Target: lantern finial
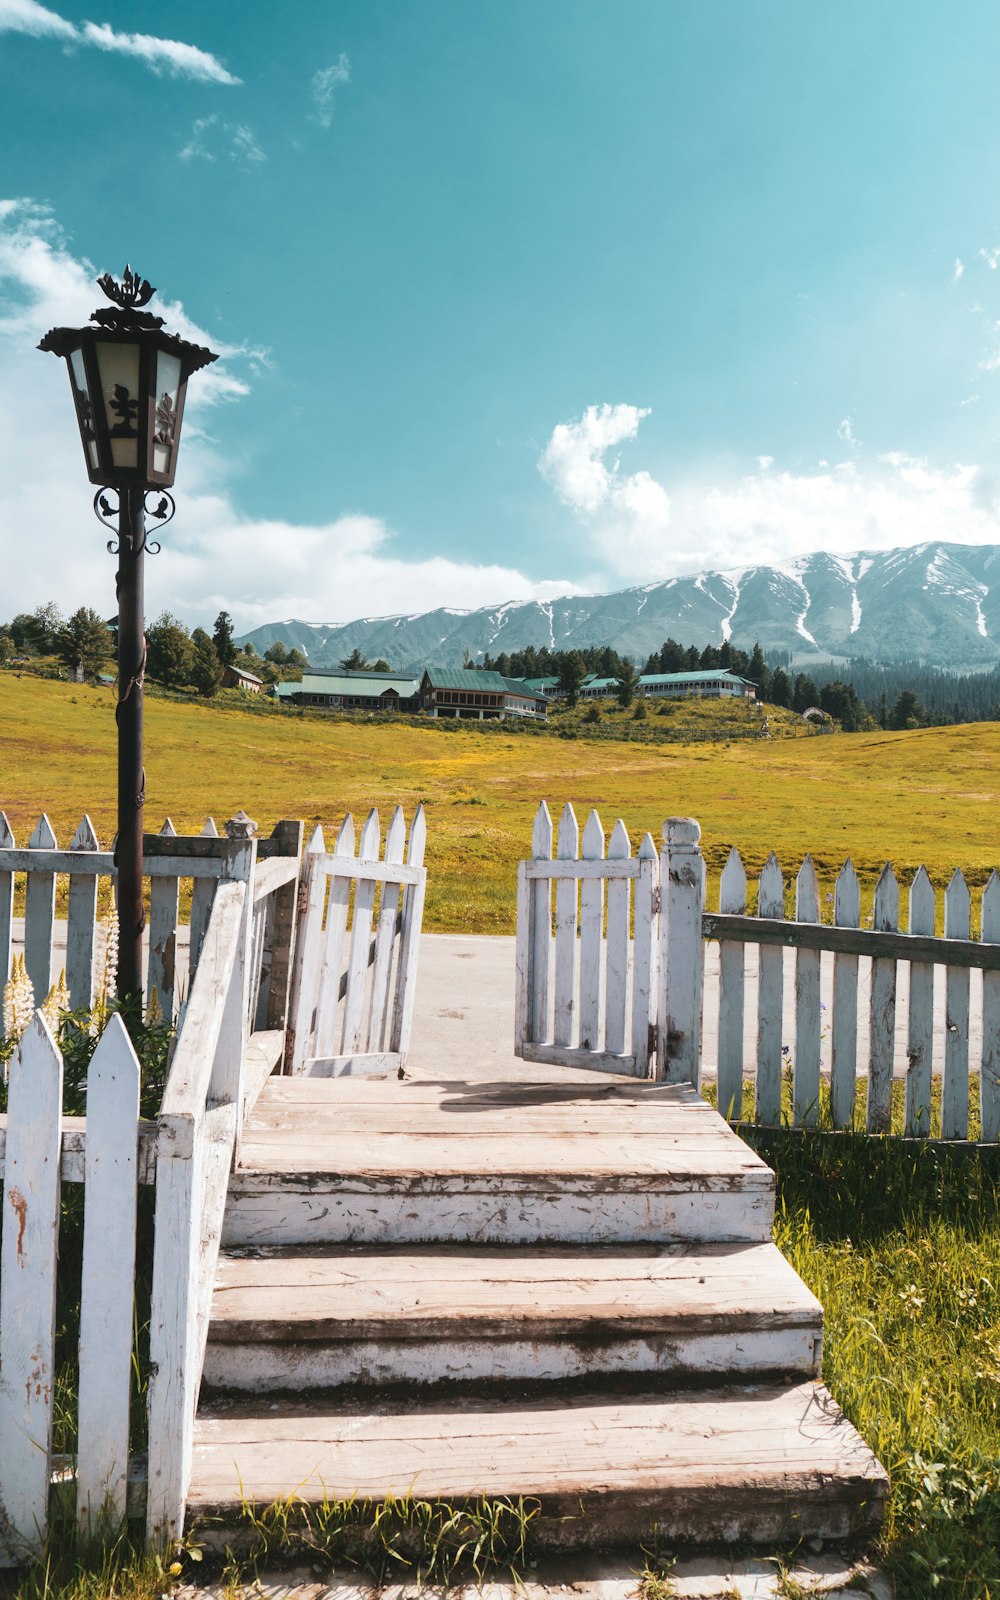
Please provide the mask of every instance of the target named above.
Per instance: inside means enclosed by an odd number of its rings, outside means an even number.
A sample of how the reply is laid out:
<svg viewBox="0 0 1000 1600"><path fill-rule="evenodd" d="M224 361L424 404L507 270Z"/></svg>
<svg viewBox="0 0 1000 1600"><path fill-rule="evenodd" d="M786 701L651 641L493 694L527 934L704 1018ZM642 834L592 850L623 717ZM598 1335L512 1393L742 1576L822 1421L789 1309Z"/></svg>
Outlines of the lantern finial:
<svg viewBox="0 0 1000 1600"><path fill-rule="evenodd" d="M127 262L121 283L113 278L110 273L106 273L96 280L98 285L107 297L124 310L145 306L156 292L154 287L137 273L134 273Z"/></svg>

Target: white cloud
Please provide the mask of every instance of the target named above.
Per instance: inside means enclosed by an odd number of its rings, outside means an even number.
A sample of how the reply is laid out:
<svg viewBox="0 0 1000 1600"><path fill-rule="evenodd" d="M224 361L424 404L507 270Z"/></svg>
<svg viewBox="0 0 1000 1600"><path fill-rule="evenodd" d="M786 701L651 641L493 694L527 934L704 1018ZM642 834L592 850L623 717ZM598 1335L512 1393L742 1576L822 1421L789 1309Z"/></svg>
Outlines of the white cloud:
<svg viewBox="0 0 1000 1600"><path fill-rule="evenodd" d="M980 249L977 253L977 259L981 259L986 265L990 271L996 271L1000 260L1000 247L996 247L989 249Z"/></svg>
<svg viewBox="0 0 1000 1600"><path fill-rule="evenodd" d="M193 378L186 406L176 519L163 539L163 553L148 565L147 602L151 617L168 608L192 623L209 623L223 606L232 613L240 630L288 615L319 622L347 621L362 614L411 612L445 605L470 608L504 599L525 600L581 591L568 581L534 582L513 568L440 558L404 559L384 521L357 511L318 526L252 518L238 512L226 487L227 464L204 432L213 405L240 400L254 374L267 364L267 353L251 346L222 344L190 319L181 304L157 298L155 308L182 336L216 348L223 360ZM57 363L34 348L49 326L85 323L100 297L94 283L98 268L74 256L49 211L27 200L0 200L0 569L4 574L2 619L52 597L66 609L89 604L107 615L114 592L114 563L105 555L102 534L90 518L88 488L65 374Z"/></svg>
<svg viewBox="0 0 1000 1600"><path fill-rule="evenodd" d="M74 25L33 0L0 0L0 32L17 32L36 37L59 37L67 39L76 39L77 35Z"/></svg>
<svg viewBox="0 0 1000 1600"><path fill-rule="evenodd" d="M334 110L334 92L336 88L350 81L350 64L348 56L342 52L337 62L316 72L312 78L310 87L314 105L313 120L326 129L331 126Z"/></svg>
<svg viewBox="0 0 1000 1600"><path fill-rule="evenodd" d="M268 158L257 142L254 133L248 125L229 123L215 114L194 120L187 143L177 152L181 160L201 159L214 164L222 155L249 169L264 163Z"/></svg>
<svg viewBox="0 0 1000 1600"><path fill-rule="evenodd" d="M627 404L590 406L579 420L557 424L538 463L539 471L565 505L569 506L590 528L591 542L606 564L623 573L642 569L650 577L666 576L670 569L670 551L665 541L671 518L670 499L663 487L647 471L623 474L618 454L608 462L607 455L619 445L636 438L640 424L650 410Z"/></svg>
<svg viewBox="0 0 1000 1600"><path fill-rule="evenodd" d="M965 270L964 264L960 257L956 257L953 273L953 277L952 282L957 283L963 277Z"/></svg>
<svg viewBox="0 0 1000 1600"><path fill-rule="evenodd" d="M15 32L35 37L49 37L61 39L67 44L89 45L105 51L129 55L140 60L153 71L205 82L233 85L240 83L213 55L189 44L144 34L116 32L109 24L86 21L78 28L71 22L33 0L0 0L0 33Z"/></svg>
<svg viewBox="0 0 1000 1600"><path fill-rule="evenodd" d="M645 412L630 406L591 407L578 422L557 425L538 465L543 476L587 530L590 552L600 567L590 575L598 588L623 580L635 584L668 574L772 563L819 550L842 553L944 540L971 544L1000 543L1000 487L992 476L974 464L937 465L902 449L866 459L848 415L836 431L852 453L850 459L832 465L823 459L812 472L778 468L772 455L757 456L757 470L734 476L730 466L670 485L670 491L642 473L624 476L617 458L608 463L605 456L617 445L635 437Z"/></svg>
<svg viewBox="0 0 1000 1600"><path fill-rule="evenodd" d="M117 33L107 24L84 23L82 29L83 41L105 51L120 53L137 57L155 72L232 86L241 83L212 55L186 43L142 34Z"/></svg>

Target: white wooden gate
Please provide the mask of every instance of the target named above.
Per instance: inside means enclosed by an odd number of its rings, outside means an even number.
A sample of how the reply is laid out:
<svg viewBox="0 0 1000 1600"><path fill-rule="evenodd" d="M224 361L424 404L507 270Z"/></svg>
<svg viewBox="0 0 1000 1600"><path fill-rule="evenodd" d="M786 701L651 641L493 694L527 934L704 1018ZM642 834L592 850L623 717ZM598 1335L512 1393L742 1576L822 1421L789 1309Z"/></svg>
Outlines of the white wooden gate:
<svg viewBox="0 0 1000 1600"><path fill-rule="evenodd" d="M367 816L356 851L354 817L347 815L331 852L326 853L322 831L318 826L303 855L299 927L293 969L290 1014L286 1048L286 1069L295 1074L327 1076L386 1072L403 1066L412 1024L416 969L426 881L423 861L427 828L422 806L417 809L408 837L402 808L397 806L390 821L382 856L379 817L375 808Z"/></svg>
<svg viewBox="0 0 1000 1600"><path fill-rule="evenodd" d="M634 859L624 822L617 820L605 855L605 831L596 810L591 812L581 838L573 807L567 803L560 819L554 860L552 821L544 801L538 808L533 831L532 859L519 864L517 914L515 1050L523 1059L645 1077L655 1056L656 922L659 901L657 849L647 832ZM634 918L635 937L633 959L629 927Z"/></svg>

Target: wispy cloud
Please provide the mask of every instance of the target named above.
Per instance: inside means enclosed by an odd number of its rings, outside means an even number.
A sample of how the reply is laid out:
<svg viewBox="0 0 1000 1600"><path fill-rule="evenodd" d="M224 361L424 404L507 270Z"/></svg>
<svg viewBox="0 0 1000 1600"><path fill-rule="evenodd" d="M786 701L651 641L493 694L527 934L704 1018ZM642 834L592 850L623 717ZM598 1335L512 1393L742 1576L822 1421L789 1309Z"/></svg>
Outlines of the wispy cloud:
<svg viewBox="0 0 1000 1600"><path fill-rule="evenodd" d="M186 43L144 34L116 32L109 24L86 21L79 27L33 0L0 0L0 33L19 33L40 38L56 38L68 45L92 46L103 51L124 54L140 60L155 73L226 85L238 85L241 80L231 74L214 55Z"/></svg>
<svg viewBox="0 0 1000 1600"><path fill-rule="evenodd" d="M195 120L187 142L178 153L181 160L201 159L214 164L222 155L251 170L265 162L268 158L257 142L254 133L248 125L230 123L215 114Z"/></svg>
<svg viewBox="0 0 1000 1600"><path fill-rule="evenodd" d="M1000 247L995 247L989 249L983 248L976 252L976 258L983 261L990 271L996 271L1000 260Z"/></svg>
<svg viewBox="0 0 1000 1600"><path fill-rule="evenodd" d="M953 283L959 282L965 273L965 267L964 263L960 257L956 257L953 272Z"/></svg>
<svg viewBox="0 0 1000 1600"><path fill-rule="evenodd" d="M336 89L350 81L350 64L348 56L342 52L337 62L316 72L311 81L311 94L314 108L312 115L314 121L324 128L331 126L334 112L334 94Z"/></svg>

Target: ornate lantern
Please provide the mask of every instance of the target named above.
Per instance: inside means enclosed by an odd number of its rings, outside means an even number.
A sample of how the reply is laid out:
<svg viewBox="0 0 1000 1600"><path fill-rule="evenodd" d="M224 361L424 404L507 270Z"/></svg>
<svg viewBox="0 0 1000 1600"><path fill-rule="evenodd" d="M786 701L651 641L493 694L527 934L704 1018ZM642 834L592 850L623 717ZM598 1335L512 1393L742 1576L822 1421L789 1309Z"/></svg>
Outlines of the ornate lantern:
<svg viewBox="0 0 1000 1600"><path fill-rule="evenodd" d="M88 474L92 484L121 488L169 488L173 484L188 375L218 359L214 353L163 330L163 319L142 310L156 290L127 265L120 285L108 273L96 281L115 308L95 309L90 319L97 327L51 329L40 342L39 349L66 358Z"/></svg>

